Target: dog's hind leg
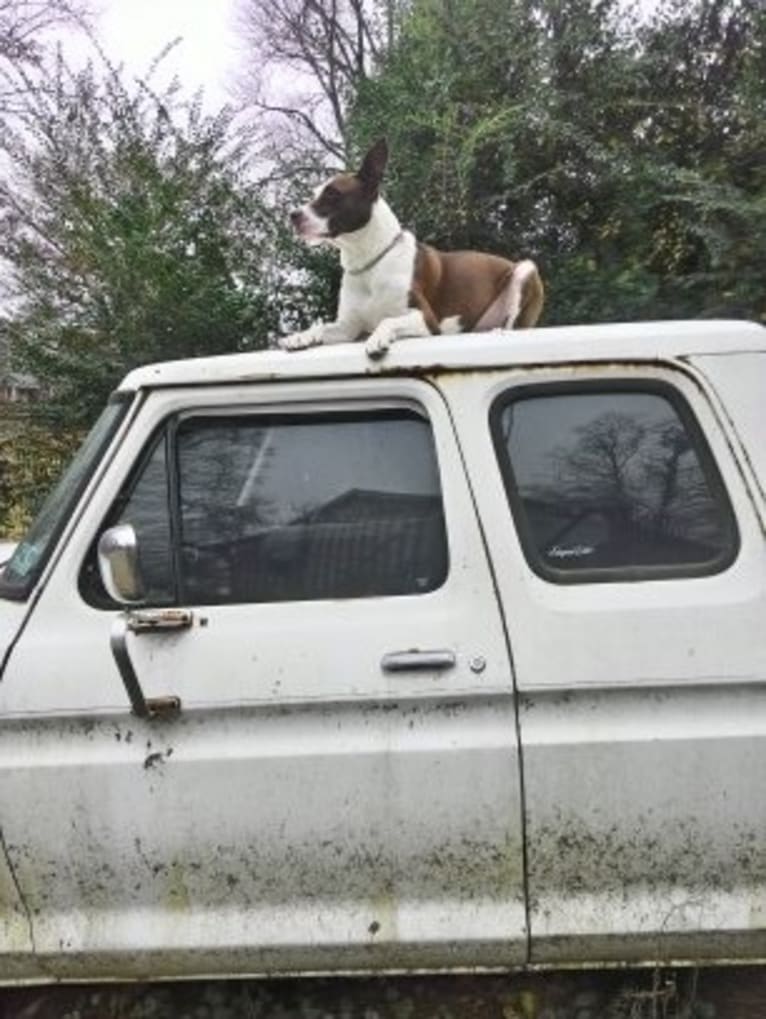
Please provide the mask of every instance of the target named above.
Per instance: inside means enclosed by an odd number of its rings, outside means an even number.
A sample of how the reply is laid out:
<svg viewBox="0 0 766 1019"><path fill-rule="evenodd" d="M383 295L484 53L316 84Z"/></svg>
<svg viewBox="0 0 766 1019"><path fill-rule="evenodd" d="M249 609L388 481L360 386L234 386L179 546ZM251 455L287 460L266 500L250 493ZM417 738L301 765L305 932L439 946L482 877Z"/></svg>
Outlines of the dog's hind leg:
<svg viewBox="0 0 766 1019"><path fill-rule="evenodd" d="M543 285L534 262L525 260L516 264L506 275L498 294L473 327L473 331L479 332L497 329L530 328L535 325L541 313L543 305Z"/></svg>
<svg viewBox="0 0 766 1019"><path fill-rule="evenodd" d="M510 282L508 313L504 325L505 329L533 328L536 324L542 311L544 299L544 289L535 263L530 260L524 260L516 265Z"/></svg>

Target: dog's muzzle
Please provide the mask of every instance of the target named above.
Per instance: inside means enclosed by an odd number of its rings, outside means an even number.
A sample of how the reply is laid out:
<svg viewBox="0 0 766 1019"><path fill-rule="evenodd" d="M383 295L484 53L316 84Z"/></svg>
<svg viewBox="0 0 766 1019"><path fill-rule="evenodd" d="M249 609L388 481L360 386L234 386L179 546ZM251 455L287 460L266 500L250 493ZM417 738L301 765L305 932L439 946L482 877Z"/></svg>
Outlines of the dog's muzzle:
<svg viewBox="0 0 766 1019"><path fill-rule="evenodd" d="M301 239L310 244L317 244L328 237L327 220L316 216L308 206L293 210L289 214L289 221L294 231Z"/></svg>

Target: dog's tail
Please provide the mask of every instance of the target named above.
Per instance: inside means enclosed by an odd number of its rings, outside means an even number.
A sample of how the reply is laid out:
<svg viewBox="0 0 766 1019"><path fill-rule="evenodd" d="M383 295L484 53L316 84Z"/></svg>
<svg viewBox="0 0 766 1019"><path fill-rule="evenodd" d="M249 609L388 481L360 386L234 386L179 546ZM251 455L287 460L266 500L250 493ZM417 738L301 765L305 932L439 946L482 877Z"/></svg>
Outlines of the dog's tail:
<svg viewBox="0 0 766 1019"><path fill-rule="evenodd" d="M515 265L511 281L508 308L508 315L505 325L507 329L531 328L535 326L542 312L544 303L544 287L536 265L533 261L526 259Z"/></svg>

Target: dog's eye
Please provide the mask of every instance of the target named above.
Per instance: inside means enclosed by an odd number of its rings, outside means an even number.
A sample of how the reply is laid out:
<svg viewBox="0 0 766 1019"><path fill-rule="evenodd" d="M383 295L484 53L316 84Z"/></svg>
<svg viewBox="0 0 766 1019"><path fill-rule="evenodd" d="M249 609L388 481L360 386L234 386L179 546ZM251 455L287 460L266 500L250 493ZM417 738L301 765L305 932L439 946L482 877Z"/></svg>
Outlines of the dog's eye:
<svg viewBox="0 0 766 1019"><path fill-rule="evenodd" d="M324 189L322 197L331 200L337 199L341 195L337 188L330 184L327 184Z"/></svg>

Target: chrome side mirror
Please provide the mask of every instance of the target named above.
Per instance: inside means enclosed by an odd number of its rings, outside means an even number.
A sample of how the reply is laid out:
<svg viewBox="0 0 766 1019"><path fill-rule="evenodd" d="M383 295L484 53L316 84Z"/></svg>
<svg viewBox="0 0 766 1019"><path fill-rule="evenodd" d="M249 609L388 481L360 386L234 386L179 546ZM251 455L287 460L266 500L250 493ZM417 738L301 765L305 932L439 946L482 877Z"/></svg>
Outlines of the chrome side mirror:
<svg viewBox="0 0 766 1019"><path fill-rule="evenodd" d="M140 574L137 538L133 526L129 524L122 524L110 528L101 535L98 545L98 560L101 579L109 597L120 604L138 604L144 599L144 586Z"/></svg>

